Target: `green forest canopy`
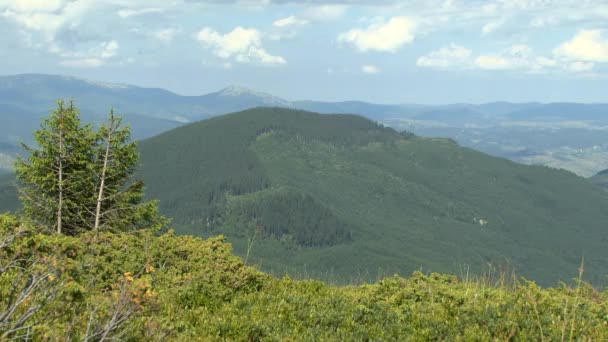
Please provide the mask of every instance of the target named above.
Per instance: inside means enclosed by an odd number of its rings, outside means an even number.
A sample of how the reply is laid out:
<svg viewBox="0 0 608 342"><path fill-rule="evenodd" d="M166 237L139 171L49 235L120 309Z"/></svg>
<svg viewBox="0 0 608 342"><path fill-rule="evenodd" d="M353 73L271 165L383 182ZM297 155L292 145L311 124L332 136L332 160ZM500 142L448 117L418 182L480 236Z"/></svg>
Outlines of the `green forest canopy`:
<svg viewBox="0 0 608 342"><path fill-rule="evenodd" d="M569 172L542 167L521 165L461 147L449 140L422 138L400 133L358 116L348 115L324 115L288 109L259 108L214 118L182 127L141 142L142 161L141 176L146 181L148 197L160 199L161 212L173 219L180 231L200 235L226 234L240 256L250 251L250 259L276 274L303 274L345 282L374 279L383 274L408 274L418 269L454 273L467 268L478 273L490 264L517 272L545 284L572 279L584 255L588 275L595 283L604 284L608 273L605 248L608 237L605 225L608 219L608 198L605 192ZM310 218L304 225L302 218Z"/></svg>

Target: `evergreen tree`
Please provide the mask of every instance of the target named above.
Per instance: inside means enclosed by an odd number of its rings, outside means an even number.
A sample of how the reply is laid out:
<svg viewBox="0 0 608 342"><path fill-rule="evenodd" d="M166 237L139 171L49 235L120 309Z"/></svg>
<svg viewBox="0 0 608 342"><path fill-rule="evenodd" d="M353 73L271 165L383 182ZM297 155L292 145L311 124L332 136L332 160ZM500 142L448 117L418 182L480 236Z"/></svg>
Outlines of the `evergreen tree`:
<svg viewBox="0 0 608 342"><path fill-rule="evenodd" d="M143 202L143 181L130 181L139 160L139 156L136 144L130 141L130 128L122 126L121 119L111 112L107 123L103 124L98 131L94 131L90 125L83 125L79 118L79 112L72 102L67 106L60 100L56 109L35 134L36 148L23 145L28 153L28 159L20 158L16 164L16 174L21 183L20 194L23 204L25 217L40 227L51 227L59 234L75 235L86 230L107 230L114 231L147 228L159 229L167 223L166 219L159 215L156 202Z"/></svg>
<svg viewBox="0 0 608 342"><path fill-rule="evenodd" d="M67 105L62 101L58 101L58 106L48 119L44 120L40 128L35 134L35 140L37 148L23 145L28 155L28 159L19 158L15 165L17 177L21 182L19 189L20 197L23 203L25 216L38 226L51 228L59 234L67 234L72 235L82 228L81 224L87 215L82 204L87 203L92 197L94 189L90 187L90 175L87 171L92 155L91 147L95 145L95 139L93 131L90 125L81 125L78 109L74 107L72 101Z"/></svg>
<svg viewBox="0 0 608 342"><path fill-rule="evenodd" d="M143 181L139 180L130 183L130 181L139 161L139 155L136 144L130 141L130 127L122 125L122 118L116 116L112 109L106 124L102 125L97 134L95 166L94 174L96 181L96 194L95 207L92 213L91 228L97 232L101 229L106 230L118 231L127 229L148 228L160 229L166 222L158 213L156 201L148 202L142 202L143 196Z"/></svg>

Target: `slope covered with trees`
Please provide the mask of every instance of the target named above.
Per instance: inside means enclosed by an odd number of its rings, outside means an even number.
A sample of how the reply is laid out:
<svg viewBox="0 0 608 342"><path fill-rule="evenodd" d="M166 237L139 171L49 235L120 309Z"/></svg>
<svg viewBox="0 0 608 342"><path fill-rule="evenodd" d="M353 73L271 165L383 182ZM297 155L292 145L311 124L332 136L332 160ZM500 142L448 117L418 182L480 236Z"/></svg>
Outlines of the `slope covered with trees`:
<svg viewBox="0 0 608 342"><path fill-rule="evenodd" d="M598 184L606 189L608 189L608 170L605 170L598 173L590 179L595 183Z"/></svg>
<svg viewBox="0 0 608 342"><path fill-rule="evenodd" d="M587 277L602 285L608 272L605 248L608 237L605 224L608 220L608 196L601 190L569 172L542 167L520 165L461 147L448 139L426 139L400 133L357 116L347 115L322 115L289 109L259 108L211 119L183 127L141 142L142 161L141 176L146 180L149 197L160 199L161 211L173 219L179 231L200 235L225 234L234 245L236 252L274 272L320 277L345 282L375 279L385 274L408 274L418 269L452 273L479 272L488 266L510 269L545 284L571 280L584 256Z"/></svg>

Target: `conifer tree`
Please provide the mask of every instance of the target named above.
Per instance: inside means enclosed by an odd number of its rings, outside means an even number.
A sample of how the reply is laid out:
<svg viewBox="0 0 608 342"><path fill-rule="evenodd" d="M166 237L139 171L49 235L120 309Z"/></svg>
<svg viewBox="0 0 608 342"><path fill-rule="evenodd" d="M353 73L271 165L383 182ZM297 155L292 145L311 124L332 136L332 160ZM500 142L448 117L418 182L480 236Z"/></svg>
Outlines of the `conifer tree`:
<svg viewBox="0 0 608 342"><path fill-rule="evenodd" d="M29 155L27 159L20 158L16 164L16 172L21 184L20 193L26 218L41 227L51 227L59 234L75 235L86 230L98 230L120 231L147 228L159 229L166 225L167 220L159 214L156 201L143 202L143 181L130 181L139 160L139 155L136 144L130 141L130 130L128 126L122 126L122 121L112 110L107 121L95 132L90 125L83 125L79 118L79 112L72 102L67 106L60 100L56 109L35 134L36 147L24 146Z"/></svg>
<svg viewBox="0 0 608 342"><path fill-rule="evenodd" d="M92 155L91 147L95 144L94 134L90 125L81 125L78 109L74 107L72 102L66 105L63 101L58 101L57 108L48 119L44 120L40 128L35 134L35 140L37 147L23 145L28 155L28 159L19 158L15 164L17 176L21 183L19 191L23 205L25 216L38 226L42 226L55 231L59 234L66 234L73 235L81 228L81 224L86 214L82 205L90 200L94 189L90 188L88 165Z"/></svg>
<svg viewBox="0 0 608 342"><path fill-rule="evenodd" d="M167 223L158 213L156 201L148 202L142 202L143 196L143 180L130 181L139 161L139 155L136 144L130 141L130 127L122 125L122 118L115 115L112 109L106 123L102 125L97 134L96 154L94 175L96 180L96 194L95 207L89 224L93 224L91 228L97 232L101 229L114 231L125 230L126 226L131 229L146 228L160 228Z"/></svg>

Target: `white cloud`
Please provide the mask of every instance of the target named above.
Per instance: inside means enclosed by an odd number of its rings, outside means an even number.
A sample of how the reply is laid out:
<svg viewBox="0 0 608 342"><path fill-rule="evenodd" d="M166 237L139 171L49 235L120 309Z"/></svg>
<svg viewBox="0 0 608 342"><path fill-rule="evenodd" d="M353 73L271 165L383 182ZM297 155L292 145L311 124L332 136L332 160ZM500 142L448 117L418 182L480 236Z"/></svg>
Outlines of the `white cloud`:
<svg viewBox="0 0 608 342"><path fill-rule="evenodd" d="M103 59L108 59L106 58L114 57L117 53L119 47L118 43L114 40L109 41L101 43L99 56Z"/></svg>
<svg viewBox="0 0 608 342"><path fill-rule="evenodd" d="M293 26L299 26L308 24L309 20L300 19L294 16L288 16L290 17L283 18L278 20L273 23L273 26L280 28L283 28Z"/></svg>
<svg viewBox="0 0 608 342"><path fill-rule="evenodd" d="M464 67L468 66L472 52L470 49L452 43L450 46L441 48L426 55L418 58L416 64L423 67L442 68L442 69L454 67Z"/></svg>
<svg viewBox="0 0 608 342"><path fill-rule="evenodd" d="M63 17L57 15L44 12L23 13L10 10L5 10L1 15L14 21L24 28L28 30L41 32L46 35L45 39L52 39L56 31L64 24L65 20Z"/></svg>
<svg viewBox="0 0 608 342"><path fill-rule="evenodd" d="M331 21L336 20L342 18L348 9L348 6L339 4L331 4L327 5L312 6L305 10L303 14L305 18L310 20L321 21Z"/></svg>
<svg viewBox="0 0 608 342"><path fill-rule="evenodd" d="M361 67L361 71L366 74L376 74L380 72L379 68L373 65L364 65Z"/></svg>
<svg viewBox="0 0 608 342"><path fill-rule="evenodd" d="M76 67L99 67L106 64L108 61L117 56L119 48L118 42L114 40L102 42L87 49L88 50L80 51L66 50L57 45L51 45L48 51L62 58L60 64L65 66Z"/></svg>
<svg viewBox="0 0 608 342"><path fill-rule="evenodd" d="M498 19L500 20L492 21L488 23L482 27L482 34L484 35L488 35L494 32L504 25L506 20L502 19Z"/></svg>
<svg viewBox="0 0 608 342"><path fill-rule="evenodd" d="M592 63L586 62L582 62L578 61L580 62L574 62L567 64L566 68L570 71L575 72L585 72L590 71L594 68L594 64Z"/></svg>
<svg viewBox="0 0 608 342"><path fill-rule="evenodd" d="M179 29L171 28L165 28L167 29L163 29L152 32L152 37L162 42L171 42L174 38L175 36L181 32Z"/></svg>
<svg viewBox="0 0 608 342"><path fill-rule="evenodd" d="M558 19L556 17L552 16L548 16L544 15L546 16L538 16L534 18L530 21L530 26L540 28L557 24L558 23Z"/></svg>
<svg viewBox="0 0 608 342"><path fill-rule="evenodd" d="M16 23L26 30L40 32L47 42L53 40L59 29L67 25L75 25L79 23L84 15L99 3L89 0L72 1L64 0L49 0L48 2L43 0L22 0L20 1L8 1L0 2L0 14Z"/></svg>
<svg viewBox="0 0 608 342"><path fill-rule="evenodd" d="M532 55L532 49L526 45L521 44L517 45L514 45L498 54L487 54L478 56L475 60L475 65L479 68L489 70L503 70L522 69L531 71L536 70L537 71L550 64L546 60L542 60L545 65L539 65L535 63L535 60Z"/></svg>
<svg viewBox="0 0 608 342"><path fill-rule="evenodd" d="M234 29L229 33L223 34L209 28L204 28L198 32L196 38L206 46L212 49L215 55L223 59L233 59L239 62L244 63L256 61L265 64L285 64L286 60L282 57L269 54L262 46L262 35L257 29L247 29L239 26Z"/></svg>
<svg viewBox="0 0 608 342"><path fill-rule="evenodd" d="M93 68L102 66L105 62L102 60L98 58L81 58L77 59L69 59L61 61L60 64L66 66L70 67L85 68Z"/></svg>
<svg viewBox="0 0 608 342"><path fill-rule="evenodd" d="M339 35L338 40L352 44L361 51L367 51L371 50L380 51L395 51L404 45L412 42L415 37L414 31L416 26L414 20L408 17L392 17L388 22L373 24L365 29L353 29Z"/></svg>
<svg viewBox="0 0 608 342"><path fill-rule="evenodd" d="M512 60L500 55L480 55L475 59L475 63L478 67L482 69L497 70L502 70L511 69L515 66Z"/></svg>
<svg viewBox="0 0 608 342"><path fill-rule="evenodd" d="M602 39L602 30L581 30L570 40L565 42L554 50L555 55L568 60L590 62L608 62L608 40Z"/></svg>
<svg viewBox="0 0 608 342"><path fill-rule="evenodd" d="M476 69L492 71L505 71L509 70L530 73L540 73L564 71L569 72L579 72L590 71L593 67L593 63L575 62L569 62L535 54L533 50L530 46L523 44L516 44L497 53L485 53L474 55L471 50L455 44L451 45L432 52L417 59L417 65L420 67L428 67L440 69Z"/></svg>
<svg viewBox="0 0 608 342"><path fill-rule="evenodd" d="M155 13L159 13L163 12L163 9L154 7L152 8L128 9L122 9L117 12L118 16L122 18L126 18L148 14Z"/></svg>
<svg viewBox="0 0 608 342"><path fill-rule="evenodd" d="M7 0L3 1L0 1L0 6L4 6L18 12L52 12L57 10L63 7L68 1L66 0Z"/></svg>

